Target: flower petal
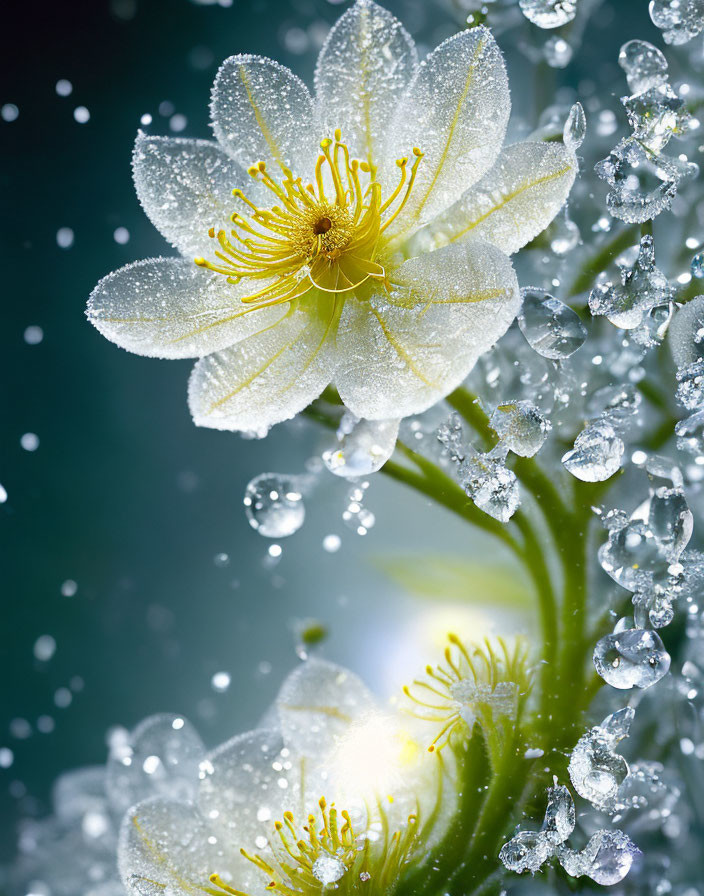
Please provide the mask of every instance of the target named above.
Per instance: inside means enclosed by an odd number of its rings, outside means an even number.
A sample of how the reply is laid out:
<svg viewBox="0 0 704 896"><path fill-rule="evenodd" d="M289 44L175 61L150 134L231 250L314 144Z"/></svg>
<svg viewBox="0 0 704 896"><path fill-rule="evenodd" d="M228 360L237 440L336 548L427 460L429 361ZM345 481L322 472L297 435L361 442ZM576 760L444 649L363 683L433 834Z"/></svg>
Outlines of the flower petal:
<svg viewBox="0 0 704 896"><path fill-rule="evenodd" d="M104 277L94 289L90 297L86 313L89 320L104 336L127 350L146 356L164 358L198 357L231 345L273 324L286 314L286 306L278 306L250 311L239 300L253 289L246 280L237 285L228 284L224 276L208 273L185 259L158 258L143 260L126 266Z"/></svg>
<svg viewBox="0 0 704 896"><path fill-rule="evenodd" d="M545 229L563 205L574 182L578 168L576 157L561 143L527 142L514 145L504 150L493 168L458 201L415 234L409 242L409 251L414 255L433 250L466 237L483 239L497 246L508 254L515 252Z"/></svg>
<svg viewBox="0 0 704 896"><path fill-rule="evenodd" d="M314 160L317 152L317 141L313 126L313 110L311 97L303 82L287 68L269 59L250 55L237 55L226 59L218 71L212 91L211 114L215 136L225 149L245 170L259 161L287 166L304 178L312 177Z"/></svg>
<svg viewBox="0 0 704 896"><path fill-rule="evenodd" d="M350 671L330 662L317 659L309 659L292 672L282 686L276 701L285 744L302 756L319 757L332 747L353 722L376 708L375 698L360 679Z"/></svg>
<svg viewBox="0 0 704 896"><path fill-rule="evenodd" d="M334 332L338 314L335 301L326 294L317 298L327 310L324 314L295 310L271 328L224 351L210 355L196 364L189 383L189 406L196 425L219 429L262 432L274 424L293 417L319 395L330 382L334 368Z"/></svg>
<svg viewBox="0 0 704 896"><path fill-rule="evenodd" d="M356 416L379 419L422 412L459 385L469 372L480 355L489 349L507 330L520 306L518 284L510 260L499 249L484 242L471 240L458 243L407 261L390 276L394 286L390 298L376 295L368 302L351 301L345 304L338 331L339 366L334 378L343 402Z"/></svg>
<svg viewBox="0 0 704 896"><path fill-rule="evenodd" d="M166 714L158 714L144 719L126 739L113 742L108 760L105 788L113 807L123 812L130 806L152 795L161 795L185 801L193 798L198 786L198 767L205 754L205 748L195 728L183 717Z"/></svg>
<svg viewBox="0 0 704 896"><path fill-rule="evenodd" d="M232 212L240 209L232 194L234 188L258 189L258 196L264 196L261 187L253 184L250 176L214 141L162 137L147 135L140 131L137 137L133 153L133 176L138 197L148 217L170 243L189 258L199 255L212 258L214 245L208 234L209 228L230 230L232 226L230 219Z"/></svg>
<svg viewBox="0 0 704 896"><path fill-rule="evenodd" d="M212 842L210 829L201 815L192 804L157 797L142 802L128 812L123 821L118 846L118 865L121 878L128 893L137 896L167 892L181 895L199 893L209 885L209 875L215 872L230 878L232 866L241 866L236 857L235 849L226 844L227 853L220 842Z"/></svg>
<svg viewBox="0 0 704 896"><path fill-rule="evenodd" d="M499 153L510 113L510 97L503 57L490 32L481 26L454 35L442 43L424 60L397 109L389 130L389 149L386 153L386 165L393 165L396 156L408 156L415 145L424 153L410 198L399 224L409 228L426 222L454 202L491 167Z"/></svg>
<svg viewBox="0 0 704 896"><path fill-rule="evenodd" d="M330 32L318 58L315 75L316 110L321 136L332 136L336 127L342 130L342 139L348 146L353 157L381 164L383 138L392 115L416 68L417 54L411 37L392 14L371 0L359 0L344 13Z"/></svg>
<svg viewBox="0 0 704 896"><path fill-rule="evenodd" d="M281 753L284 746L280 731L259 729L236 736L212 752L202 764L202 776L198 804L204 817L210 819L213 830L225 841L251 850L256 848L258 838L271 832L274 821L282 819L284 811L297 810L300 797L300 777L297 763L289 763Z"/></svg>

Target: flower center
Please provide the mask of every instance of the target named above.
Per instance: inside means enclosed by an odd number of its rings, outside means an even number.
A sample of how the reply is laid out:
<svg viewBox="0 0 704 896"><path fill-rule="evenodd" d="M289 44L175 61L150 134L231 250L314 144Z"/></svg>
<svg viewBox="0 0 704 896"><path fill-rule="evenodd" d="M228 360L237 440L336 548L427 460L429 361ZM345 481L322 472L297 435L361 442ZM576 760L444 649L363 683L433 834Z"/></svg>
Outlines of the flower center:
<svg viewBox="0 0 704 896"><path fill-rule="evenodd" d="M315 896L329 889L336 889L345 894L362 892L369 896L385 896L392 888L402 868L408 861L414 845L418 828L418 816L409 814L406 827L390 835L386 817L378 823L379 831L371 829L362 834L356 834L348 811L338 812L334 804L328 806L324 797L319 800L319 817L310 814L305 825L299 827L292 812L284 813L283 820L275 822L276 838L270 843L271 854L266 856L241 850L242 855L256 866L269 879L265 888L283 896ZM217 874L211 874L210 883L230 896L248 896L227 883Z"/></svg>
<svg viewBox="0 0 704 896"><path fill-rule="evenodd" d="M198 256L194 260L197 265L223 275L234 285L247 278L253 282L253 292L240 300L255 308L293 301L315 288L335 295L353 291L371 278L387 286L386 270L376 259L381 237L401 212L411 192L423 153L413 148L414 160L409 170L408 158L398 159L399 181L394 190L384 200L375 165L351 158L347 145L341 141L341 132L336 129L334 139L324 138L315 166L313 182L306 184L289 169L281 165L283 176L278 180L270 174L264 161L251 166L248 173L273 195L275 202L270 208L259 207L237 188L232 194L244 204L246 212L235 212L230 216L234 226L231 232L210 230L209 234L220 246L214 253L216 262Z"/></svg>

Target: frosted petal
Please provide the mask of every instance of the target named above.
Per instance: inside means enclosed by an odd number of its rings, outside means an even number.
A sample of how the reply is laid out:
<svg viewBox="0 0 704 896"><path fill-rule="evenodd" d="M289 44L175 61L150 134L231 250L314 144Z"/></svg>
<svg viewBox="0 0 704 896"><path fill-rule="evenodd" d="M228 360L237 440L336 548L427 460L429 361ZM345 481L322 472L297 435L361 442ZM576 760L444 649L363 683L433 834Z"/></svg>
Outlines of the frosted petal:
<svg viewBox="0 0 704 896"><path fill-rule="evenodd" d="M291 673L282 686L277 699L277 706L283 735L287 746L303 756L319 757L345 734L350 724L376 708L375 699L364 683L353 673L335 664L317 659L309 659Z"/></svg>
<svg viewBox="0 0 704 896"><path fill-rule="evenodd" d="M138 197L148 217L170 243L192 260L193 256L213 257L213 240L207 235L210 228L231 230L230 214L237 209L232 193L233 188L245 189L253 199L263 193L262 188L213 141L168 138L148 135L140 132L136 139L132 161L134 182Z"/></svg>
<svg viewBox="0 0 704 896"><path fill-rule="evenodd" d="M269 59L251 55L237 55L228 58L220 67L212 90L211 115L215 136L225 149L245 170L258 161L286 165L305 178L310 178L318 144L313 126L313 110L311 97L303 82L287 68Z"/></svg>
<svg viewBox="0 0 704 896"><path fill-rule="evenodd" d="M479 356L490 348L506 331L519 309L520 299L516 277L508 257L495 247L483 242L471 240L457 243L405 262L391 277L393 286L390 298L378 294L368 302L349 301L345 306L338 331L339 367L334 378L342 400L355 415L372 419L381 419L421 412L457 387L471 370Z"/></svg>
<svg viewBox="0 0 704 896"><path fill-rule="evenodd" d="M197 789L199 764L205 754L205 748L195 728L182 717L168 714L160 714L149 717L139 724L125 741L112 744L107 766L106 788L112 804L121 811L150 796L161 795L184 800L192 799Z"/></svg>
<svg viewBox="0 0 704 896"><path fill-rule="evenodd" d="M89 320L104 336L122 347L137 354L163 358L198 357L228 346L276 322L286 313L286 305L246 313L239 299L251 292L252 286L245 281L235 286L228 283L222 275L208 273L186 259L158 258L143 260L126 266L104 277L94 289L90 297L86 313Z"/></svg>
<svg viewBox="0 0 704 896"><path fill-rule="evenodd" d="M358 0L355 4L343 14L331 31L320 53L315 73L316 111L321 136L332 136L335 128L341 128L343 141L349 146L352 156L380 164L382 156L381 144L391 117L416 68L417 56L414 43L399 21L389 12L370 0Z"/></svg>
<svg viewBox="0 0 704 896"><path fill-rule="evenodd" d="M279 731L261 729L238 735L212 752L202 764L198 804L204 816L208 818L214 831L226 841L248 849L257 848L257 839L271 833L274 821L282 819L284 811L297 810L300 798L300 785L299 764L286 753L282 755L283 741Z"/></svg>
<svg viewBox="0 0 704 896"><path fill-rule="evenodd" d="M208 825L193 805L157 797L143 802L129 811L123 820L118 847L118 868L127 893L136 896L152 896L166 892L179 896L185 895L209 886L209 874L219 873L227 879L231 877L230 866L238 861L234 858L235 849L227 844L227 854L216 838L212 838Z"/></svg>
<svg viewBox="0 0 704 896"><path fill-rule="evenodd" d="M407 227L425 223L454 202L491 167L500 152L510 112L510 99L507 77L502 55L489 31L481 26L457 34L440 44L419 67L406 95L399 105L390 127L386 164L391 166L397 157L410 155L412 147L417 146L425 153L419 167L415 185L398 227Z"/></svg>
<svg viewBox="0 0 704 896"><path fill-rule="evenodd" d="M274 424L292 417L303 409L322 392L331 380L334 367L334 328L337 317L335 302L326 296L319 299L326 309L326 315L295 310L276 325L224 351L212 354L197 363L189 380L189 408L196 424L218 429L261 432Z"/></svg>
<svg viewBox="0 0 704 896"><path fill-rule="evenodd" d="M576 176L577 164L575 156L561 144L525 142L509 147L503 151L493 168L458 201L413 236L410 249L413 254L424 252L470 236L488 241L510 254L516 251L540 233L552 220L565 202Z"/></svg>

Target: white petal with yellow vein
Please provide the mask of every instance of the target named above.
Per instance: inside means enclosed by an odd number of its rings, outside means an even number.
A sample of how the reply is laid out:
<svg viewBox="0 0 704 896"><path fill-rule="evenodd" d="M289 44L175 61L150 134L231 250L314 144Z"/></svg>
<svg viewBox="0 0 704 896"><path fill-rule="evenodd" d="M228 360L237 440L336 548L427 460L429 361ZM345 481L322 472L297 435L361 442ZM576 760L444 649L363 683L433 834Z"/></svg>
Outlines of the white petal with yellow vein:
<svg viewBox="0 0 704 896"><path fill-rule="evenodd" d="M482 353L488 350L505 332L515 317L520 305L518 283L509 258L497 248L480 240L460 242L408 261L390 275L393 286L390 298L378 295L369 302L351 301L345 304L338 331L339 366L335 375L335 382L344 403L356 416L377 419L415 414L425 410L461 383Z"/></svg>
<svg viewBox="0 0 704 896"><path fill-rule="evenodd" d="M545 229L563 205L574 182L578 168L576 156L561 143L525 142L508 147L502 153L493 168L458 201L415 234L409 242L408 251L414 255L432 250L464 238L478 238L490 242L509 254L515 252Z"/></svg>
<svg viewBox="0 0 704 896"><path fill-rule="evenodd" d="M336 127L342 130L342 139L348 146L353 157L380 165L382 158L383 142L390 119L417 67L417 55L413 41L400 22L388 11L370 0L358 0L341 17L331 30L318 58L315 76L316 100L316 116L321 137L332 136Z"/></svg>
<svg viewBox="0 0 704 896"><path fill-rule="evenodd" d="M409 154L413 146L419 147L424 154L409 202L398 224L399 228L423 224L454 202L491 167L500 152L510 112L510 97L503 57L490 32L481 26L460 33L443 42L421 64L390 124L385 163L391 167L398 156Z"/></svg>
<svg viewBox="0 0 704 896"><path fill-rule="evenodd" d="M334 369L335 300L326 294L316 297L321 306L318 314L295 310L274 326L223 351L217 352L202 359L196 364L189 382L189 408L196 424L218 429L262 432L274 424L293 417L317 397L330 382Z"/></svg>
<svg viewBox="0 0 704 896"><path fill-rule="evenodd" d="M312 98L303 82L287 68L270 59L246 54L229 57L219 68L212 91L211 116L215 136L228 153L245 169L261 160L276 167L276 172L280 173L279 164L286 165L305 180L311 178L319 140L314 131Z"/></svg>
<svg viewBox="0 0 704 896"><path fill-rule="evenodd" d="M292 672L282 686L276 701L282 732L287 745L300 755L319 758L329 751L348 730L352 724L377 707L375 698L358 676L341 666L319 659L310 659Z"/></svg>
<svg viewBox="0 0 704 896"><path fill-rule="evenodd" d="M209 754L202 764L201 780L198 804L204 817L208 818L216 835L250 851L261 849L261 838L272 833L274 821L283 819L283 812L297 809L300 799L300 768L298 762L291 762L281 752L284 746L281 733L274 730L257 729L234 737Z"/></svg>
<svg viewBox="0 0 704 896"><path fill-rule="evenodd" d="M237 187L246 189L253 200L263 201L267 198L265 190L214 141L164 137L147 135L140 131L135 142L132 159L133 177L138 197L148 217L166 239L183 254L191 259L199 254L210 258L218 246L208 234L209 228L232 230L231 213L242 210L241 203L233 197L232 190Z"/></svg>
<svg viewBox="0 0 704 896"><path fill-rule="evenodd" d="M193 805L158 797L140 803L128 811L123 820L118 847L118 869L128 895L139 896L168 892L178 896L188 896L209 886L209 874L216 873L230 877L233 871L244 868L244 860L237 854L237 845L211 840L212 833L206 821Z"/></svg>
<svg viewBox="0 0 704 896"><path fill-rule="evenodd" d="M285 315L287 308L281 305L248 313L240 300L253 289L252 283L245 281L237 285L229 284L223 276L206 272L189 260L177 258L156 258L143 260L126 266L104 277L95 287L90 297L86 313L89 320L103 335L123 348L138 354L161 358L178 358L199 357L231 345L273 324Z"/></svg>

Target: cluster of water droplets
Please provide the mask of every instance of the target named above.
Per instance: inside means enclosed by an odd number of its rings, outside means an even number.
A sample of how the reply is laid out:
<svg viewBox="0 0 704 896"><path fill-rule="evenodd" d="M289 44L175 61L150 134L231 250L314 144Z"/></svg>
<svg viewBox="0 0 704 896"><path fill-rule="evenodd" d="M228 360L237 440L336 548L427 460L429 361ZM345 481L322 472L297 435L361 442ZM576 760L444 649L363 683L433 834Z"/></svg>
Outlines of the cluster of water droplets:
<svg viewBox="0 0 704 896"><path fill-rule="evenodd" d="M556 778L553 786L547 789L547 807L541 829L537 831L520 831L501 848L500 858L507 869L519 873L530 872L535 875L550 859L557 860L567 874L573 877L586 876L598 884L608 886L616 884L625 878L640 852L627 835L619 830L597 830L582 849L573 849L566 844L575 829L576 815L573 799L567 787L558 784Z"/></svg>
<svg viewBox="0 0 704 896"><path fill-rule="evenodd" d="M611 187L607 197L607 206L613 216L630 223L641 223L652 219L671 206L682 179L696 176L699 167L684 156L670 156L662 153L672 137L683 136L690 119L683 99L674 92L668 81L668 63L661 51L651 44L640 40L631 40L622 46L619 56L619 63L626 73L631 95L622 99L632 131L631 135L621 140L595 168L597 175Z"/></svg>
<svg viewBox="0 0 704 896"><path fill-rule="evenodd" d="M676 45L686 43L701 32L704 28L704 0L651 0L649 7L651 18L654 24L663 31L663 38L666 43Z"/></svg>

